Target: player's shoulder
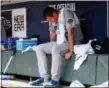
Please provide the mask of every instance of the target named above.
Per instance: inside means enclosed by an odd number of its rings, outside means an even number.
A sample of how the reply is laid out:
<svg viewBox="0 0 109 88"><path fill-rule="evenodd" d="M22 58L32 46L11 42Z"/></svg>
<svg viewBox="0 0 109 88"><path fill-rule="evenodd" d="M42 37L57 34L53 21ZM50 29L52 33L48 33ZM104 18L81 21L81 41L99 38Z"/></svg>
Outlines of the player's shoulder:
<svg viewBox="0 0 109 88"><path fill-rule="evenodd" d="M74 12L72 9L66 8L62 8L64 9L64 13L71 14L75 13Z"/></svg>
<svg viewBox="0 0 109 88"><path fill-rule="evenodd" d="M67 17L71 16L74 17L74 13L75 14L73 10L69 9L64 9L64 16Z"/></svg>

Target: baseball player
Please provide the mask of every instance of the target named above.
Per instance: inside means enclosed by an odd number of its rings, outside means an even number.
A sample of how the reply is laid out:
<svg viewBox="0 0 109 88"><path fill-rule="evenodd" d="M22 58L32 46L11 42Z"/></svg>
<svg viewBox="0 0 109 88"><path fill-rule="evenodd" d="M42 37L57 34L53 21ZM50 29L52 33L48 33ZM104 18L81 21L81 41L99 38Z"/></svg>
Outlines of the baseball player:
<svg viewBox="0 0 109 88"><path fill-rule="evenodd" d="M64 55L66 59L70 59L73 53L74 48L74 44L80 44L80 42L83 38L82 31L81 33L80 23L77 16L76 15L72 10L65 8L63 8L58 11L51 7L46 7L43 12L44 19L49 22L50 41L50 42L38 45L36 48L36 53L38 64L40 76L40 78L34 81L30 82L31 85L39 85L43 84L44 86L48 86L52 87L57 86L62 75L62 67L61 56ZM48 72L47 63L47 59L46 54L51 54L52 56L51 74L51 78L50 79L50 74Z"/></svg>

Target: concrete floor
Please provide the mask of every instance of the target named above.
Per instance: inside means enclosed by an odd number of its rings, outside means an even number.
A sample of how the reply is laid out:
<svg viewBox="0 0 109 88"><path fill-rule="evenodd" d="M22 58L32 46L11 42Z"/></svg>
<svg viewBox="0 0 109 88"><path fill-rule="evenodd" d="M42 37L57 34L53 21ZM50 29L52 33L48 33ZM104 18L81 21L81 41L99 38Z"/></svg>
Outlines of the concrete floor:
<svg viewBox="0 0 109 88"><path fill-rule="evenodd" d="M30 80L35 80L36 79L36 77L31 77L31 78L28 76L15 75L16 79L12 81L17 81L18 82L18 84L17 83L14 83L14 84L16 84L21 87L20 88L22 87L22 85L25 85L25 86L23 86L23 87L31 86L27 84L30 82ZM60 82L60 86L56 88L71 88L69 87L70 83L67 82L64 82L62 81ZM4 84L5 86L2 86L6 88L7 87L6 85L9 85L12 84L8 82L7 83L5 82L5 84ZM86 86L85 88L89 88L89 85L87 86L87 85L85 85ZM8 86L8 88L13 88L11 86ZM39 88L39 87L36 87L34 86L35 88ZM16 86L13 86L13 87L16 87ZM21 83L24 83L24 84ZM13 83L13 82L12 83Z"/></svg>
<svg viewBox="0 0 109 88"><path fill-rule="evenodd" d="M12 88L12 87L35 87L35 88L39 88L39 87L36 86L30 86L30 85L28 85L28 82L29 82L28 80L21 80L21 79L16 79L16 80L5 80L5 81L0 82L2 83L1 85L2 85L3 88ZM69 88L69 86L60 85L59 87L56 87L56 88ZM40 88L41 88L41 87Z"/></svg>
<svg viewBox="0 0 109 88"><path fill-rule="evenodd" d="M71 88L68 86L60 85L59 87L55 87L58 88ZM26 80L22 80L18 79L18 81L27 83L30 82ZM38 87L37 86L37 88L38 88Z"/></svg>

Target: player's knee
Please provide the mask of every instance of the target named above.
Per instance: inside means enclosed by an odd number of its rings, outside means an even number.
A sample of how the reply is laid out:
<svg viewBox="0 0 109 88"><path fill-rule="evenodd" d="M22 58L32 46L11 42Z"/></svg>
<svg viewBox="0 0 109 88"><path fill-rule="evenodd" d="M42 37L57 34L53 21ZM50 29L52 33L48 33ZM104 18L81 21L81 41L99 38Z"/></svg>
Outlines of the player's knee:
<svg viewBox="0 0 109 88"><path fill-rule="evenodd" d="M38 45L37 47L36 45L36 52L41 50L42 49L42 45Z"/></svg>

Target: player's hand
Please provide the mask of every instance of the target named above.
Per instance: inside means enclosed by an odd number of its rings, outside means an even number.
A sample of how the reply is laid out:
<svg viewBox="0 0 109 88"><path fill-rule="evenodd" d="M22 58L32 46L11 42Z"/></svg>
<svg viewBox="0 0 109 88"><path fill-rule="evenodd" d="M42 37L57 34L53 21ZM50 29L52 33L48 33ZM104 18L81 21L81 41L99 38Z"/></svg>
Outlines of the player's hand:
<svg viewBox="0 0 109 88"><path fill-rule="evenodd" d="M64 54L66 59L70 59L73 54L73 52L68 52Z"/></svg>

